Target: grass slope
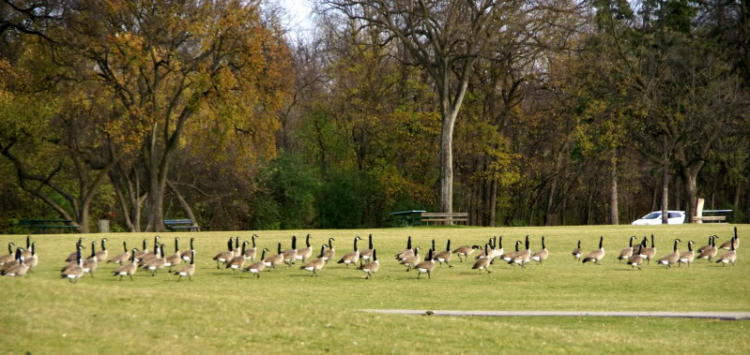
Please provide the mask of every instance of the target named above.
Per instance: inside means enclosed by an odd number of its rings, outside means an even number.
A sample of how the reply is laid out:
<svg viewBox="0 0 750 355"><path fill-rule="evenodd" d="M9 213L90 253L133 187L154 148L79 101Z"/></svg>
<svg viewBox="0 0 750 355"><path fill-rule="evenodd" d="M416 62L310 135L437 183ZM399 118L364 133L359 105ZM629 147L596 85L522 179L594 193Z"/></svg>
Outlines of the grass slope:
<svg viewBox="0 0 750 355"><path fill-rule="evenodd" d="M312 234L315 249L332 236L338 257L351 250L354 235L363 236L360 248L366 249L366 236L372 232L382 265L374 280L362 280L363 273L335 264L327 265L316 279L296 268L264 272L260 279L223 269L217 270L211 258L226 247L226 238L238 235L248 239L252 232L163 233L167 254L174 248L172 238L180 235L182 248L187 248L190 235L196 237L197 271L194 282L180 282L163 272L155 277L139 270L134 282L109 276L114 266L101 266L94 278L86 277L74 285L58 277L65 257L73 250L78 235L35 235L41 264L24 279L0 278L0 296L4 300L0 317L0 351L59 353L227 352L280 353L292 352L411 353L431 351L441 353L527 352L531 351L612 353L633 351L743 353L750 351L750 323L702 320L606 318L458 318L364 314L357 309L541 310L750 311L750 267L740 246L737 267L726 267L700 260L691 267L667 269L652 264L637 272L615 259L631 235L656 234L658 257L671 253L673 239L696 240L696 248L705 244L709 234L720 234L719 244L730 239L733 225L623 226L497 228L420 228L361 230L257 231L259 246L275 250L278 241L288 248L291 235ZM451 237L453 248L465 244L482 244L492 235L504 235L506 251L527 234L532 235L532 251L540 248L539 236L546 235L550 256L543 266L531 265L525 270L496 263L492 274L478 273L454 257L454 268L438 267L431 280L417 280L415 271L407 272L392 257L403 248L410 234L425 251L434 237L440 250ZM573 262L570 252L581 238L584 250L596 250L599 236L604 235L607 254L601 266ZM121 252L123 239L134 247L154 234L109 234L110 256ZM2 250L10 240L23 245L25 236L0 236ZM740 238L746 241L750 226L739 225ZM104 235L87 235L87 242Z"/></svg>

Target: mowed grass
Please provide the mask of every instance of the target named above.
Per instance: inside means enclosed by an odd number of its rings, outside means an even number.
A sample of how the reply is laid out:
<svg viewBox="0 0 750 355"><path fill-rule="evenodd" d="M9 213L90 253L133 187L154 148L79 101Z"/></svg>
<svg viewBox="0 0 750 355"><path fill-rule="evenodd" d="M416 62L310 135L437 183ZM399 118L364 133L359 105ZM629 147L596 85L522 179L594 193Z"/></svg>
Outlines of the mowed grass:
<svg viewBox="0 0 750 355"><path fill-rule="evenodd" d="M655 233L658 257L671 253L673 238L683 239L680 250L687 250L687 240L696 240L696 248L706 244L709 234L720 234L719 244L729 240L734 225L618 226L499 228L416 228L394 229L176 233L161 234L168 254L173 250L173 238L179 236L184 251L191 236L195 237L198 269L193 282L177 282L175 277L163 272L152 278L148 272L139 271L134 282L111 276L114 265L101 265L94 278L86 277L74 284L59 278L59 272L79 235L35 235L41 264L29 275L18 279L0 277L0 352L95 353L105 352L130 353L290 353L403 353L572 352L603 353L641 351L673 353L748 353L750 349L750 322L684 319L594 318L485 318L406 316L363 313L360 309L664 311L750 311L750 268L741 244L736 268L697 260L692 267L665 268L651 264L636 272L615 259L630 237ZM228 236L250 237L254 232L261 236L257 244L275 251L279 240L288 249L292 234L300 238L298 247L304 246L304 236L310 232L316 253L329 237L334 237L337 259L352 249L353 236L363 236L359 249L366 249L367 234L373 234L382 266L373 280L363 280L363 272L330 262L316 278L295 266L263 273L259 280L249 274L217 269L211 257L225 249ZM540 249L540 236L546 236L550 257L543 265L531 265L524 270L496 262L492 275L471 270L472 263L460 263L454 255L453 268L438 267L431 279L417 279L416 271L406 272L392 257L405 247L409 234L425 252L434 237L440 251L449 237L453 248L466 244L484 244L489 237L503 234L505 250L529 233L534 251ZM597 249L599 235L604 235L607 254L601 266L574 262L570 253L580 238L586 251ZM138 248L145 237L151 241L154 234L108 234L110 256L122 252L122 240ZM0 236L3 251L9 241L24 245L24 236ZM750 225L739 225L739 235L745 244ZM87 249L92 239L105 235L85 235Z"/></svg>

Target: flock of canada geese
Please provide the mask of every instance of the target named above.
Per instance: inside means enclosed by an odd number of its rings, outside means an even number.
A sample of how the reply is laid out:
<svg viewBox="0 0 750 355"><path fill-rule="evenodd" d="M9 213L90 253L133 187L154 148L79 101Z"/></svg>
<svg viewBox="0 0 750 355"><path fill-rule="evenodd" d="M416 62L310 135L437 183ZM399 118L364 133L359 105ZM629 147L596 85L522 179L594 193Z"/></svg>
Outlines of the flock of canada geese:
<svg viewBox="0 0 750 355"><path fill-rule="evenodd" d="M174 238L174 253L167 254L160 236L154 236L153 249L149 250L149 240L143 239L142 249L128 247L127 242L123 242L123 253L111 256L107 248L107 238L100 240L101 250L97 251L97 241L91 241L91 254L85 258L83 238L78 239L75 250L65 258L66 265L60 270L60 277L75 283L87 273L92 277L100 264L110 263L119 265L110 274L120 280L126 277L133 281L133 277L139 269L154 276L164 269L178 277L178 282L186 277L191 281L196 271L195 260L194 238L190 238L190 250L180 252L180 237ZM412 237L408 236L406 249L395 255L395 259L409 271L413 269L417 271L417 279L424 273L429 279L438 264L452 267L452 255L456 255L460 262L466 262L476 252L472 269L492 273L491 267L496 262L504 262L510 265L524 268L532 261L542 265L549 255L544 236L541 237L541 250L532 253L529 236L515 242L515 250L506 252L503 246L503 237L492 237L483 245L465 245L452 250L450 238L444 250L436 250L435 239L424 257L420 254L421 248L412 246ZM299 261L301 265L298 269L310 272L314 277L332 260L337 260L333 237L320 247L320 253L316 253L310 243L311 235L305 237L305 247L297 248L297 236L292 236L290 249L282 250L282 244L278 243L275 255L268 248L258 249L256 242L257 235L252 235L250 240L241 241L240 237L230 237L227 243L227 249L218 253L213 257L217 270L222 268L251 273L258 279L264 270L272 270L284 265L290 268ZM734 266L737 258L736 251L739 247L739 239L736 226L733 237L717 248L716 243L717 235L709 236L707 245L694 250L692 240L687 242L688 250L680 253L678 249L679 239L675 239L672 252L654 262L669 268L674 264L690 266L694 260L704 259L725 265L730 263ZM26 247L16 247L12 242L8 244L8 254L0 256L0 275L11 277L23 277L39 263L39 257L36 252L36 244L29 235L26 239ZM364 273L367 280L379 271L380 263L370 234L368 249L360 251L357 243L363 239L357 235L353 241L353 250L344 254L337 262L348 268L352 266ZM647 236L634 246L635 236L630 237L628 247L621 250L617 258L620 262L624 261L633 268L641 269L644 262L649 264L657 255L654 235L651 235L649 248ZM571 253L575 260L600 265L605 256L604 237L599 239L599 248L584 255L580 240ZM716 259L719 249L729 250Z"/></svg>

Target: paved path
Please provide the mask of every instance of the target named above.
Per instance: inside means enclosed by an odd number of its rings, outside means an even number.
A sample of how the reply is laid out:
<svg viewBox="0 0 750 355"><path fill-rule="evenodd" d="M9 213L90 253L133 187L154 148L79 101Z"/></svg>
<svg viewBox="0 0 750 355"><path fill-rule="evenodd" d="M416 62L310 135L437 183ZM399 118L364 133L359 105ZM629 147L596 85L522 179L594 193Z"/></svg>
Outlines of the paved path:
<svg viewBox="0 0 750 355"><path fill-rule="evenodd" d="M669 318L690 318L709 319L732 320L750 320L750 312L655 312L631 311L619 312L597 311L473 311L429 310L396 310L374 309L365 309L361 311L388 314L417 315L456 316L504 317L646 317Z"/></svg>

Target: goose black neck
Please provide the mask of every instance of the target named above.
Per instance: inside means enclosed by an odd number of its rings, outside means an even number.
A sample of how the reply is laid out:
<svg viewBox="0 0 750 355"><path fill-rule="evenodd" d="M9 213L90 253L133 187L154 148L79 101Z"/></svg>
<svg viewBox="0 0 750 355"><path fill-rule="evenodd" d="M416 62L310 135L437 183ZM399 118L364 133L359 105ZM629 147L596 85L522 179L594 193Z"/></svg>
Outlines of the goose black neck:
<svg viewBox="0 0 750 355"><path fill-rule="evenodd" d="M143 250L146 251L147 251L147 243L148 243L146 239L144 239L142 244L143 246Z"/></svg>
<svg viewBox="0 0 750 355"><path fill-rule="evenodd" d="M581 242L582 241L578 240L577 247L580 248L581 248Z"/></svg>
<svg viewBox="0 0 750 355"><path fill-rule="evenodd" d="M233 242L231 237L228 242L228 249L229 251L233 251Z"/></svg>
<svg viewBox="0 0 750 355"><path fill-rule="evenodd" d="M654 236L652 233L651 238L651 248L654 248L655 246L654 240Z"/></svg>
<svg viewBox="0 0 750 355"><path fill-rule="evenodd" d="M237 237L235 239L235 249L239 249L240 245L240 239L241 238Z"/></svg>
<svg viewBox="0 0 750 355"><path fill-rule="evenodd" d="M193 250L194 250L194 238L191 238L190 243L190 249Z"/></svg>
<svg viewBox="0 0 750 355"><path fill-rule="evenodd" d="M247 241L245 241L244 243L243 241L242 248L242 253L244 256L246 249Z"/></svg>
<svg viewBox="0 0 750 355"><path fill-rule="evenodd" d="M162 257L162 259L165 255L164 248L164 244L161 244L160 247L160 257Z"/></svg>
<svg viewBox="0 0 750 355"><path fill-rule="evenodd" d="M261 260L265 259L265 254L267 249L264 248L262 252L261 259Z"/></svg>
<svg viewBox="0 0 750 355"><path fill-rule="evenodd" d="M408 237L407 245L407 249L412 249L412 243L411 236Z"/></svg>
<svg viewBox="0 0 750 355"><path fill-rule="evenodd" d="M372 234L370 234L368 238L368 245L369 249L373 250L373 241Z"/></svg>
<svg viewBox="0 0 750 355"><path fill-rule="evenodd" d="M26 245L27 249L30 249L31 247L31 240L30 236L27 236L26 241Z"/></svg>
<svg viewBox="0 0 750 355"><path fill-rule="evenodd" d="M309 233L306 237L306 247L309 248L310 248L310 237L311 237Z"/></svg>
<svg viewBox="0 0 750 355"><path fill-rule="evenodd" d="M353 248L355 252L358 250L357 247L357 243L359 239L357 238L354 239Z"/></svg>
<svg viewBox="0 0 750 355"><path fill-rule="evenodd" d="M321 249L320 253L319 258L322 258L324 255L326 245L324 243L321 247Z"/></svg>
<svg viewBox="0 0 750 355"><path fill-rule="evenodd" d="M452 240L448 239L446 249L446 251L450 251L450 247L451 241Z"/></svg>
<svg viewBox="0 0 750 355"><path fill-rule="evenodd" d="M96 242L92 242L92 244L91 249L92 247L91 253L91 257L94 257L96 253L95 250L96 246Z"/></svg>
<svg viewBox="0 0 750 355"><path fill-rule="evenodd" d="M518 252L519 250L519 245L523 242L519 241L516 241L515 247L515 251Z"/></svg>
<svg viewBox="0 0 750 355"><path fill-rule="evenodd" d="M674 247L673 249L676 254L677 251L677 246L679 241L677 238L674 242Z"/></svg>
<svg viewBox="0 0 750 355"><path fill-rule="evenodd" d="M127 246L127 242L125 241L123 241L124 253L127 253L128 251Z"/></svg>
<svg viewBox="0 0 750 355"><path fill-rule="evenodd" d="M256 236L254 235L251 237L253 248L256 248L256 242L255 240Z"/></svg>
<svg viewBox="0 0 750 355"><path fill-rule="evenodd" d="M191 252L191 265L194 265L195 257L195 252L193 249Z"/></svg>
<svg viewBox="0 0 750 355"><path fill-rule="evenodd" d="M281 243L278 243L278 248L277 246L278 254L280 254L282 253L281 248Z"/></svg>
<svg viewBox="0 0 750 355"><path fill-rule="evenodd" d="M602 249L603 247L603 237L604 236L600 237L599 249Z"/></svg>
<svg viewBox="0 0 750 355"><path fill-rule="evenodd" d="M629 241L629 247L631 247L632 249L633 245L633 241L635 238L636 237L631 237Z"/></svg>
<svg viewBox="0 0 750 355"><path fill-rule="evenodd" d="M297 240L296 236L293 236L292 239L292 250L296 250L296 240Z"/></svg>
<svg viewBox="0 0 750 355"><path fill-rule="evenodd" d="M503 249L503 243L502 245L503 240L503 236L500 236L498 240L499 245L499 249Z"/></svg>
<svg viewBox="0 0 750 355"><path fill-rule="evenodd" d="M543 235L542 240L542 249L546 249L545 241L545 237Z"/></svg>
<svg viewBox="0 0 750 355"><path fill-rule="evenodd" d="M175 238L175 252L178 252L179 250L179 238Z"/></svg>
<svg viewBox="0 0 750 355"><path fill-rule="evenodd" d="M430 250L435 250L435 241L433 238L432 243L432 249Z"/></svg>
<svg viewBox="0 0 750 355"><path fill-rule="evenodd" d="M334 238L329 238L328 244L330 249L333 249L332 243L333 239Z"/></svg>
<svg viewBox="0 0 750 355"><path fill-rule="evenodd" d="M373 261L377 261L377 256L376 249L373 249Z"/></svg>

